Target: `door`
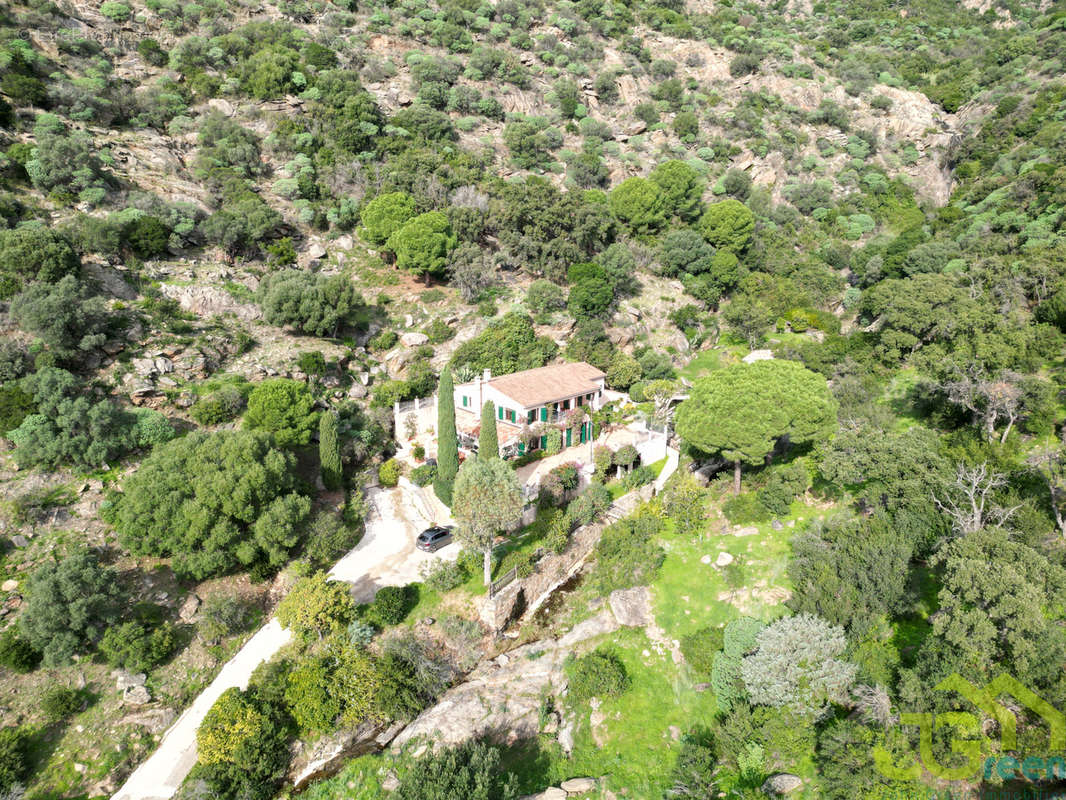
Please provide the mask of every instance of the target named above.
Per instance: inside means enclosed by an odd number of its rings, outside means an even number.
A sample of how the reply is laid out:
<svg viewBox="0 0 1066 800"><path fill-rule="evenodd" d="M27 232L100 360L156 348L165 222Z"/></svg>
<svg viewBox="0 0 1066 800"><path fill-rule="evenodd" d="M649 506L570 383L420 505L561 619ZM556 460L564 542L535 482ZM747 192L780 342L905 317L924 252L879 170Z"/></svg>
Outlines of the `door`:
<svg viewBox="0 0 1066 800"><path fill-rule="evenodd" d="M571 428L567 428L565 432L565 446L567 447L571 446L572 430Z"/></svg>

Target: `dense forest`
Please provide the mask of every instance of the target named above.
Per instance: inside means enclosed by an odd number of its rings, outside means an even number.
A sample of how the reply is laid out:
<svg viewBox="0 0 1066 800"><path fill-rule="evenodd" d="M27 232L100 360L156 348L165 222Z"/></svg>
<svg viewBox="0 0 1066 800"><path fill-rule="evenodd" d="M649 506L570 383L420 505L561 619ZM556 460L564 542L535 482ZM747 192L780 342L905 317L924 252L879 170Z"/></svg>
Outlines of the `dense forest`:
<svg viewBox="0 0 1066 800"><path fill-rule="evenodd" d="M518 731L519 694L483 700L511 722L442 747L352 748L306 789L307 798L513 798L517 796L758 798L1045 797L1066 779L1065 733L1048 723L1048 705L1066 714L1066 15L1062 0L576 0L270 0L254 3L201 0L0 3L0 692L0 796L14 800L111 796L256 630L274 617L293 638L212 706L197 731L197 762L176 796L187 798L287 798L315 749L357 731L415 721L475 671L551 662L562 684L545 687ZM459 465L454 432L422 439L399 424L393 408L464 382L560 362L589 362L620 398L576 421L601 435L636 423L667 432L678 469L624 517L607 510L656 484L664 463L642 464L634 447L593 446L542 475L536 498L522 496L515 474L565 450L561 426L536 431L546 449L500 461L489 410L478 456ZM452 508L461 553L429 563L419 579L359 597L326 572L383 518L379 498L423 496ZM503 575L525 580L596 530L589 560L541 610L497 636L478 613ZM554 652L638 589L649 599L646 615ZM533 523L515 526L523 503L534 506Z"/></svg>

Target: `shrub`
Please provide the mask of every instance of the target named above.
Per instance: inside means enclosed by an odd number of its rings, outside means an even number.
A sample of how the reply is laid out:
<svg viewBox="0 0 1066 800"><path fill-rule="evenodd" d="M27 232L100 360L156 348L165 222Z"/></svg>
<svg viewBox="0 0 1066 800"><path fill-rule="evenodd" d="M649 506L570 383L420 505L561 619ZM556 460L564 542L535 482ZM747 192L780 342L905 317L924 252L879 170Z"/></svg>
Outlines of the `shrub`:
<svg viewBox="0 0 1066 800"><path fill-rule="evenodd" d="M494 800L513 800L517 795L514 775L501 771L499 750L483 742L471 741L454 747L437 749L414 761L412 767L402 778L394 796L396 800Z"/></svg>
<svg viewBox="0 0 1066 800"><path fill-rule="evenodd" d="M364 647L370 644L377 632L377 630L373 625L362 620L356 619L351 622L346 631L348 640L353 646Z"/></svg>
<svg viewBox="0 0 1066 800"><path fill-rule="evenodd" d="M435 479L437 473L437 469L436 465L425 464L415 468L410 475L411 480L416 486L423 487L432 484Z"/></svg>
<svg viewBox="0 0 1066 800"><path fill-rule="evenodd" d="M644 585L653 579L665 558L665 551L651 540L660 530L662 521L654 512L646 509L613 524L605 529L595 549L596 563L591 582L601 593L606 594L615 589Z"/></svg>
<svg viewBox="0 0 1066 800"><path fill-rule="evenodd" d="M545 279L539 279L531 283L527 292L525 302L528 309L537 319L543 319L553 312L563 310L566 306L566 301L563 289L554 283Z"/></svg>
<svg viewBox="0 0 1066 800"><path fill-rule="evenodd" d="M297 582L277 607L277 619L283 626L291 629L297 635L307 640L315 636L321 640L325 635L345 629L355 616L355 607L347 584L330 580L325 572L319 572Z"/></svg>
<svg viewBox="0 0 1066 800"><path fill-rule="evenodd" d="M610 506L611 498L609 490L599 484L591 484L568 506L567 513L573 526L577 527L590 524L598 518Z"/></svg>
<svg viewBox="0 0 1066 800"><path fill-rule="evenodd" d="M251 616L251 608L238 598L216 592L205 599L200 610L200 619L198 624L199 634L204 641L213 642L243 630L248 626Z"/></svg>
<svg viewBox="0 0 1066 800"><path fill-rule="evenodd" d="M270 712L253 692L230 688L223 693L207 713L197 732L197 753L202 775L215 796L238 797L254 800L264 800L272 796L288 762L289 756L286 738L275 722Z"/></svg>
<svg viewBox="0 0 1066 800"><path fill-rule="evenodd" d="M595 697L601 698L622 695L629 687L631 682L621 658L613 651L602 646L584 656L574 659L567 664L568 694L576 700L583 701Z"/></svg>
<svg viewBox="0 0 1066 800"><path fill-rule="evenodd" d="M655 481L656 477L655 471L649 466L641 466L632 470L623 476L621 483L623 487L627 492Z"/></svg>
<svg viewBox="0 0 1066 800"><path fill-rule="evenodd" d="M470 576L464 566L457 561L436 560L426 564L423 571L423 576L426 586L435 591L443 593L453 590L466 582Z"/></svg>
<svg viewBox="0 0 1066 800"><path fill-rule="evenodd" d="M314 517L307 530L304 556L313 568L322 569L330 567L339 557L357 545L362 535L363 528L361 515L353 520L347 512L343 517L329 510L322 510ZM359 505L360 497L356 496L354 509Z"/></svg>
<svg viewBox="0 0 1066 800"><path fill-rule="evenodd" d="M57 282L66 275L77 275L80 269L80 259L67 241L46 227L24 226L15 229L0 231L0 299L10 298L31 281Z"/></svg>
<svg viewBox="0 0 1066 800"><path fill-rule="evenodd" d="M409 585L404 587L388 586L382 587L364 613L365 618L381 627L386 627L396 625L403 621L417 601L417 592L414 587Z"/></svg>
<svg viewBox="0 0 1066 800"><path fill-rule="evenodd" d="M195 421L202 425L215 425L231 421L241 414L246 404L244 393L238 388L234 386L226 386L200 399L188 411Z"/></svg>
<svg viewBox="0 0 1066 800"><path fill-rule="evenodd" d="M5 727L0 729L0 792L12 792L9 797L22 797L22 792L14 793L14 788L27 776L30 766L29 760L30 756L31 734L26 728Z"/></svg>
<svg viewBox="0 0 1066 800"><path fill-rule="evenodd" d="M760 59L755 54L745 54L741 53L734 57L729 64L729 70L731 77L737 78L752 74L759 70Z"/></svg>
<svg viewBox="0 0 1066 800"><path fill-rule="evenodd" d="M694 137L698 135L699 131L699 124L697 115L690 111L682 111L675 116L674 125L674 130L676 135L683 140L687 137Z"/></svg>
<svg viewBox="0 0 1066 800"><path fill-rule="evenodd" d="M47 719L53 722L57 722L72 715L81 709L83 701L82 693L75 689L58 686L54 686L47 689L41 694L39 702L42 711Z"/></svg>
<svg viewBox="0 0 1066 800"><path fill-rule="evenodd" d="M335 337L364 306L364 300L345 276L313 273L295 269L285 269L265 276L256 295L262 308L265 321L272 325L287 326L308 334L323 337ZM302 370L311 374L316 373L301 366Z"/></svg>
<svg viewBox="0 0 1066 800"><path fill-rule="evenodd" d="M159 412L149 409L137 409L134 413L135 420L133 428L134 443L140 448L151 448L169 441L175 437L177 433L167 418Z"/></svg>
<svg viewBox="0 0 1066 800"><path fill-rule="evenodd" d="M133 672L146 672L164 661L173 651L176 643L174 626L166 622L153 629L141 621L132 621L110 627L104 634L99 644L99 649L104 658L111 666L120 667Z"/></svg>
<svg viewBox="0 0 1066 800"><path fill-rule="evenodd" d="M28 673L33 671L41 661L42 653L33 646L30 641L19 633L17 626L11 626L0 637L0 665L19 673Z"/></svg>
<svg viewBox="0 0 1066 800"><path fill-rule="evenodd" d="M686 661L697 674L710 676L716 654L723 648L724 634L723 628L717 627L705 627L696 632L683 637L680 644L682 653Z"/></svg>
<svg viewBox="0 0 1066 800"><path fill-rule="evenodd" d="M386 487L396 487L403 470L403 465L395 459L388 459L379 466L378 471L378 479L381 486Z"/></svg>
<svg viewBox="0 0 1066 800"><path fill-rule="evenodd" d="M26 602L18 621L20 632L33 647L42 651L45 666L57 666L68 662L75 653L84 652L96 643L117 614L118 589L115 570L101 566L97 557L87 549L81 548L73 551L61 560L43 564L28 579L25 592Z"/></svg>
<svg viewBox="0 0 1066 800"><path fill-rule="evenodd" d="M116 22L123 22L129 19L132 13L130 8L123 3L112 0L106 0L100 6L100 13L112 20Z"/></svg>
<svg viewBox="0 0 1066 800"><path fill-rule="evenodd" d="M329 661L324 657L310 656L303 659L292 669L287 678L288 684L285 690L285 704L302 732L325 732L332 729L341 709L339 699L330 690L331 671Z"/></svg>
<svg viewBox="0 0 1066 800"><path fill-rule="evenodd" d="M749 492L729 498L723 503L722 511L732 525L750 525L765 522L770 519L771 513L761 501L757 493Z"/></svg>
<svg viewBox="0 0 1066 800"><path fill-rule="evenodd" d="M248 429L260 429L270 432L278 445L284 447L308 444L318 421L318 414L314 409L314 400L307 385L290 379L278 378L264 381L254 388L248 399L248 407L244 417L244 427Z"/></svg>
<svg viewBox="0 0 1066 800"><path fill-rule="evenodd" d="M118 530L123 546L136 555L172 556L175 572L199 579L231 570L239 565L267 570L281 567L299 540L302 527L310 512L310 500L295 492L294 456L273 447L269 435L247 431L224 431L210 434L196 433L157 446L125 482L122 493L102 513Z"/></svg>

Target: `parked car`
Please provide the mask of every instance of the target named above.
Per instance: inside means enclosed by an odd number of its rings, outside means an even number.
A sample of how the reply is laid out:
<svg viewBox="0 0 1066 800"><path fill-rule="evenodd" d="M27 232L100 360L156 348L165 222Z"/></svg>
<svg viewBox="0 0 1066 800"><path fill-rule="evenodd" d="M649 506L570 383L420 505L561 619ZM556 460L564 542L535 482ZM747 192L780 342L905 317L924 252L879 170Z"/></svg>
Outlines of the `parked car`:
<svg viewBox="0 0 1066 800"><path fill-rule="evenodd" d="M442 548L451 543L453 539L452 526L435 526L425 530L417 536L416 545L417 549L427 552L434 552Z"/></svg>

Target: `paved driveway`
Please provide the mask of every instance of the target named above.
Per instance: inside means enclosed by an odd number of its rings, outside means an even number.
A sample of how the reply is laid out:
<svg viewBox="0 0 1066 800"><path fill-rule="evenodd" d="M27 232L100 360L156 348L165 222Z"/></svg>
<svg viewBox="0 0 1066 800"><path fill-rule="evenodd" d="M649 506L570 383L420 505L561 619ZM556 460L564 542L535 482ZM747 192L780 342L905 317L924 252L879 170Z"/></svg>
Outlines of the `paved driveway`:
<svg viewBox="0 0 1066 800"><path fill-rule="evenodd" d="M421 531L432 524L450 523L446 509L429 490L419 489L405 480L400 487L393 489L370 489L367 496L368 508L365 533L359 544L339 561L330 572L331 577L350 583L357 603L369 602L379 588L389 585L403 585L420 579L422 565L436 559L455 559L460 547L454 543L432 554L415 549L415 539ZM111 800L165 800L173 796L196 761L196 730L215 701L229 687L245 688L253 671L290 641L291 633L271 618L222 669L213 681L167 731L154 753L133 772Z"/></svg>

